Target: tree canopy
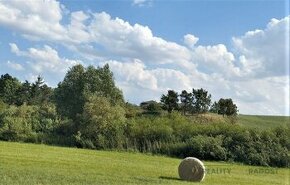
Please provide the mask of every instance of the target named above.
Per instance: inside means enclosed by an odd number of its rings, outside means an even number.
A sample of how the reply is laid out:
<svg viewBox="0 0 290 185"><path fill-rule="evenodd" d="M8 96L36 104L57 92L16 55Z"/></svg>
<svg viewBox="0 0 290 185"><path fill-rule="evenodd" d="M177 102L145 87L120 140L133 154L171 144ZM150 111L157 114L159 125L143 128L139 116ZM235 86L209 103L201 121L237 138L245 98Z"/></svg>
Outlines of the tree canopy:
<svg viewBox="0 0 290 185"><path fill-rule="evenodd" d="M113 104L124 104L123 94L116 86L114 81L112 72L110 70L108 64L101 68L94 68L92 65L86 68L81 65L76 65L71 68L67 73L63 81L59 83L56 89L54 94L58 112L63 116L73 119L75 119L77 115L82 113L85 103L90 96L95 95L105 97Z"/></svg>

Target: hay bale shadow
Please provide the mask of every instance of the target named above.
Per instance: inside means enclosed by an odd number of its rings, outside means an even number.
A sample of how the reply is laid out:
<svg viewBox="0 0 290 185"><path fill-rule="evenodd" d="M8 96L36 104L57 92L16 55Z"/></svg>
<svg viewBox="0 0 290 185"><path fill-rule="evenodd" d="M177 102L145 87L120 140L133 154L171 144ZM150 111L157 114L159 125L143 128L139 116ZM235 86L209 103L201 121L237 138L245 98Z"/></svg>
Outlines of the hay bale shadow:
<svg viewBox="0 0 290 185"><path fill-rule="evenodd" d="M183 181L182 179L175 177L159 176L159 179L170 180Z"/></svg>

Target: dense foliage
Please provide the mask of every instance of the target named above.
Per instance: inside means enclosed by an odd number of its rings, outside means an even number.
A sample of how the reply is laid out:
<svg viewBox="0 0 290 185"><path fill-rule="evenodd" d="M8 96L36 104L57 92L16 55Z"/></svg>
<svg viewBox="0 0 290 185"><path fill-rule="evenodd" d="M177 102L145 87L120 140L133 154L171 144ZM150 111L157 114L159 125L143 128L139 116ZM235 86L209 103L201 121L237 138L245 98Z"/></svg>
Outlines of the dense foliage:
<svg viewBox="0 0 290 185"><path fill-rule="evenodd" d="M7 74L0 77L0 139L8 141L19 141L50 144L71 146L94 149L111 149L146 152L178 157L194 156L204 160L235 161L255 165L286 167L290 167L290 128L280 128L269 130L260 130L243 128L233 123L232 115L236 115L237 108L231 99L221 99L212 105L211 111L228 116L221 119L213 119L204 114L209 110L211 96L205 89L195 89L190 93L183 90L179 96L177 92L170 90L161 99L161 104L154 101L144 102L139 106L124 102L123 94L115 85L112 73L107 65L101 68L85 67L78 65L71 68L67 73L63 81L59 83L57 88L53 89L46 85L40 76L32 85L27 81L23 83ZM163 111L163 107L167 112Z"/></svg>

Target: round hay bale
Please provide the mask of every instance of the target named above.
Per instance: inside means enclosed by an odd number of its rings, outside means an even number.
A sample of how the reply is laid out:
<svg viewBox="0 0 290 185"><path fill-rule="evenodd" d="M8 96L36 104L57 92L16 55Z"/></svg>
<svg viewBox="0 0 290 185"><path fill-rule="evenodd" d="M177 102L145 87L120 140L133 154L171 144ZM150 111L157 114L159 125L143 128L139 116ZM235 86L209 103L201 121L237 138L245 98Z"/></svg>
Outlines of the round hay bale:
<svg viewBox="0 0 290 185"><path fill-rule="evenodd" d="M205 169L204 165L199 159L192 157L188 157L184 159L183 159L180 164L178 168L178 172L181 179L184 180L197 182L201 182L203 179L205 175Z"/></svg>

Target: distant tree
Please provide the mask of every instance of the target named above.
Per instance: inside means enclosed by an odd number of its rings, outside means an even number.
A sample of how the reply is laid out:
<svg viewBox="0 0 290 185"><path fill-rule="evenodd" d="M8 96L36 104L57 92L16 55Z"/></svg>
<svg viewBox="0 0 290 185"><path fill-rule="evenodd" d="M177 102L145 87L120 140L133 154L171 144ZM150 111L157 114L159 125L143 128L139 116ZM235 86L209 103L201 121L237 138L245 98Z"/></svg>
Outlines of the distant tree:
<svg viewBox="0 0 290 185"><path fill-rule="evenodd" d="M85 68L81 65L76 65L71 68L67 73L63 81L59 83L57 88L55 90L55 99L58 111L61 115L69 118L75 120L77 116L83 112L83 108L89 96L96 95L101 97L105 97L114 105L123 105L124 103L123 95L120 89L117 88L114 81L113 74L110 70L108 65L106 65L102 68L97 68L97 69L92 66Z"/></svg>
<svg viewBox="0 0 290 185"><path fill-rule="evenodd" d="M150 102L146 108L145 109L145 113L148 114L158 115L161 114L162 109L162 105L158 104L160 103L154 102Z"/></svg>
<svg viewBox="0 0 290 185"><path fill-rule="evenodd" d="M231 116L237 115L238 110L236 104L233 103L232 99L225 99L221 98L218 102L217 105L218 103L218 114L222 114L224 117L224 115Z"/></svg>
<svg viewBox="0 0 290 185"><path fill-rule="evenodd" d="M21 85L20 81L16 78L13 77L8 74L4 74L6 75L1 75L0 82L0 96L2 100L6 103L11 105L12 104L16 104L17 96L17 92Z"/></svg>
<svg viewBox="0 0 290 185"><path fill-rule="evenodd" d="M169 112L170 113L174 110L178 110L178 101L179 101L178 97L178 93L173 90L168 90L167 96L163 94L160 101L162 104L163 108Z"/></svg>
<svg viewBox="0 0 290 185"><path fill-rule="evenodd" d="M186 113L187 112L191 110L192 94L193 93L189 93L185 90L183 90L179 96L180 96L181 104L181 108L183 112L184 116Z"/></svg>
<svg viewBox="0 0 290 185"><path fill-rule="evenodd" d="M192 112L195 113L203 113L208 112L211 101L211 95L205 90L201 88L202 89L193 89L192 92L192 108L193 108Z"/></svg>

